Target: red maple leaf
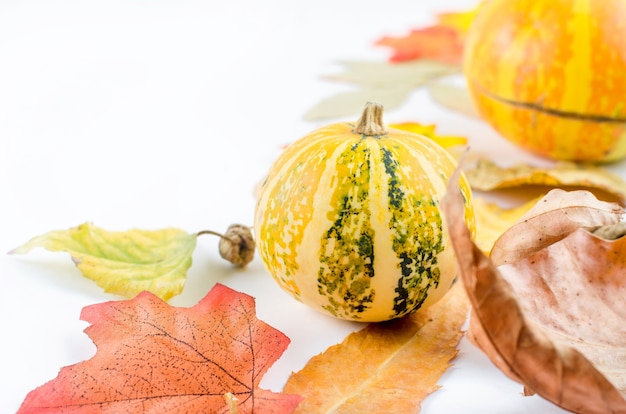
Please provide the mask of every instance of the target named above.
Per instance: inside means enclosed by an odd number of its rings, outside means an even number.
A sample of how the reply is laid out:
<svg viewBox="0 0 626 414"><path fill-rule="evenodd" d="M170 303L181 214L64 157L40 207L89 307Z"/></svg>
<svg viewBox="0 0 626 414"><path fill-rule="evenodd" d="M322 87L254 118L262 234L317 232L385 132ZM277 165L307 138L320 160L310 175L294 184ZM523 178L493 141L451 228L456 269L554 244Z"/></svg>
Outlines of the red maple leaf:
<svg viewBox="0 0 626 414"><path fill-rule="evenodd" d="M301 400L300 396L275 393L258 388L261 378L289 344L289 337L256 318L254 298L218 284L196 305L190 308L175 308L148 292L141 293L132 300L110 302L84 307L80 318L92 324L85 331L97 346L97 353L90 359L61 369L57 377L28 394L18 413L123 413L229 413L224 394L231 393L238 399L238 413L291 413Z"/></svg>
<svg viewBox="0 0 626 414"><path fill-rule="evenodd" d="M392 47L394 52L389 59L392 62L400 62L418 59L429 59L447 63L460 64L462 59L463 49L463 42L461 34L454 28L442 25L435 25L427 27L411 30L406 36L398 37L385 36L374 43L377 45Z"/></svg>

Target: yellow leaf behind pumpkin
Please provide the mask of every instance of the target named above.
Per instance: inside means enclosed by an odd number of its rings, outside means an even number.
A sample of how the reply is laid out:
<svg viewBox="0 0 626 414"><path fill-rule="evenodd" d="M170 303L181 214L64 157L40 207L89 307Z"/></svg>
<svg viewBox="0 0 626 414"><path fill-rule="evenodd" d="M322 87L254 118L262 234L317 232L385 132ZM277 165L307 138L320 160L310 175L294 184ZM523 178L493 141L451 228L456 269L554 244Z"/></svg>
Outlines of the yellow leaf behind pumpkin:
<svg viewBox="0 0 626 414"><path fill-rule="evenodd" d="M488 201L480 197L474 197L473 202L475 211L476 227L476 235L475 242L484 254L488 256L496 240L507 230L511 227L543 197L535 198L520 205L509 209L501 207L496 203Z"/></svg>
<svg viewBox="0 0 626 414"><path fill-rule="evenodd" d="M390 124L389 127L406 131L425 136L431 139L442 147L447 148L467 144L467 137L439 135L435 132L437 126L433 125L425 125L415 122L405 122L403 123Z"/></svg>
<svg viewBox="0 0 626 414"><path fill-rule="evenodd" d="M464 11L456 12L443 12L438 14L437 19L440 25L452 28L456 30L463 35L466 34L474 20L479 8L481 4L479 3L475 8Z"/></svg>

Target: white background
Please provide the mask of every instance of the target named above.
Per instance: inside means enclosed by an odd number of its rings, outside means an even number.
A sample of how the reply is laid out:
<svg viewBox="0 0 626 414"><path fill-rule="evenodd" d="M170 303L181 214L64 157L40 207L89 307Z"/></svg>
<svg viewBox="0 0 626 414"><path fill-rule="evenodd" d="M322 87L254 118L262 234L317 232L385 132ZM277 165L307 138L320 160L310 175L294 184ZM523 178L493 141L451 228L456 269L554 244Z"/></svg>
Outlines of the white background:
<svg viewBox="0 0 626 414"><path fill-rule="evenodd" d="M121 298L105 293L92 282L82 277L66 254L36 250L25 256L3 254L33 237L53 229L66 229L88 221L109 230L179 228L192 232L207 229L224 231L230 223L253 224L254 188L283 146L327 122L304 122L302 115L321 99L349 87L320 78L337 70L337 60L385 60L390 51L371 44L383 34L404 35L412 28L431 23L437 10L463 10L476 3L471 0L394 0L386 1L340 0L246 0L114 0L100 1L4 0L0 2L0 253L0 412L15 412L28 392L56 376L59 368L91 357L96 350L78 317L83 306ZM257 259L245 270L236 270L218 257L216 237L200 237L184 292L170 301L173 306L193 306L218 282L257 297L258 316L288 335L293 343L265 377L262 386L279 392L291 372L301 369L310 357L337 343L361 325L330 319L297 303L278 288ZM458 357L439 383L444 387L425 400L422 413L560 413L559 409L537 397L522 397L522 387L505 378L481 353L463 339ZM483 123L434 105L423 91L416 91L401 109L386 112L386 122L415 121L438 124L440 133L468 136L473 152L509 162L521 159L540 161L514 148Z"/></svg>

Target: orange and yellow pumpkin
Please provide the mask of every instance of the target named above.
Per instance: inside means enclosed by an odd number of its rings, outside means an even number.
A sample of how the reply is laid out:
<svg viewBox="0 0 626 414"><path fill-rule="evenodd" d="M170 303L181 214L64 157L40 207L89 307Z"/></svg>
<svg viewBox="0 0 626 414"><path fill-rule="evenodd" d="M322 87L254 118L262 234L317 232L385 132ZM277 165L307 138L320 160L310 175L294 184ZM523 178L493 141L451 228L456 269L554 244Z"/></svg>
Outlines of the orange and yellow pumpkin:
<svg viewBox="0 0 626 414"><path fill-rule="evenodd" d="M464 59L464 71L472 94L482 116L503 136L525 148L550 158L578 161L613 161L626 157L626 0L487 0L480 8L467 36Z"/></svg>
<svg viewBox="0 0 626 414"><path fill-rule="evenodd" d="M255 217L254 229L258 252L267 269L281 287L298 300L320 311L338 318L359 321L383 321L403 316L435 302L448 291L456 277L455 259L440 209L440 202L445 193L448 178L456 167L456 162L446 150L427 137L396 129L386 129L382 123L382 107L369 103L358 123L338 123L321 128L289 145L272 166L259 191ZM474 224L470 187L463 177L458 185L466 201L466 221L473 230Z"/></svg>

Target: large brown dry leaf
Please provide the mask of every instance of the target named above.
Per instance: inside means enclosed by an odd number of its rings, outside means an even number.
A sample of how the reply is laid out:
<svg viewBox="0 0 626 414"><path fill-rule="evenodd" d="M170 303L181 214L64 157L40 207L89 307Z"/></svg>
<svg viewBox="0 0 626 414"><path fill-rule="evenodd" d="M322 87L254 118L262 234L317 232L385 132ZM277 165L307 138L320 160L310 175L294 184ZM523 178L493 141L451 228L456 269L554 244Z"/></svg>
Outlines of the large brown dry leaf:
<svg viewBox="0 0 626 414"><path fill-rule="evenodd" d="M507 265L506 275L514 284L507 282L503 275L472 241L470 232L463 221L463 200L453 184L457 181L452 176L447 196L442 205L459 265L461 276L472 304L472 324L477 327L478 343L486 346L483 350L499 368L534 392L568 410L580 413L626 413L626 401L621 393L606 377L616 378L608 369L604 376L594 365L609 366L623 371L626 366L624 347L626 340L626 306L623 300L626 290L623 276L624 260L617 257L626 257L625 242L608 242L600 240L580 229L546 249L529 256L518 264L525 272L513 272L514 265ZM599 351L600 360L592 362L583 355L592 356L589 347ZM517 291L518 283L525 287L525 291ZM558 279L558 283L552 287L553 279Z"/></svg>
<svg viewBox="0 0 626 414"><path fill-rule="evenodd" d="M464 172L473 189L483 191L488 191L525 186L568 187L582 188L592 190L599 190L612 195L619 200L626 200L626 182L620 177L600 167L587 164L578 164L562 161L549 168L537 167L525 164L520 164L507 168L500 167L493 162L484 159L479 161L475 167L468 169Z"/></svg>
<svg viewBox="0 0 626 414"><path fill-rule="evenodd" d="M501 266L497 269L511 285L519 300L519 305L529 321L540 326L555 343L570 346L580 352L619 389L622 395L626 395L626 279L624 275L626 268L626 239L622 238L615 241L602 240L584 229L578 229L567 237L513 264Z"/></svg>
<svg viewBox="0 0 626 414"><path fill-rule="evenodd" d="M462 335L461 328L466 319L469 306L464 290L458 283L441 301L429 308L421 310L410 316L389 322L369 325L360 331L350 335L340 344L331 347L322 354L312 358L304 368L290 377L284 389L285 393L295 393L305 397L295 413L325 413L329 412L352 413L398 413L419 412L421 402L426 396L439 388L437 381L450 365L450 361L458 352L456 347Z"/></svg>
<svg viewBox="0 0 626 414"><path fill-rule="evenodd" d="M491 262L496 266L506 263L511 263L527 257L531 254L562 239L577 229L582 228L592 229L600 226L616 224L622 219L623 210L619 205L598 200L589 192L580 190L570 192L555 188L539 201L513 225L496 240L490 255Z"/></svg>

